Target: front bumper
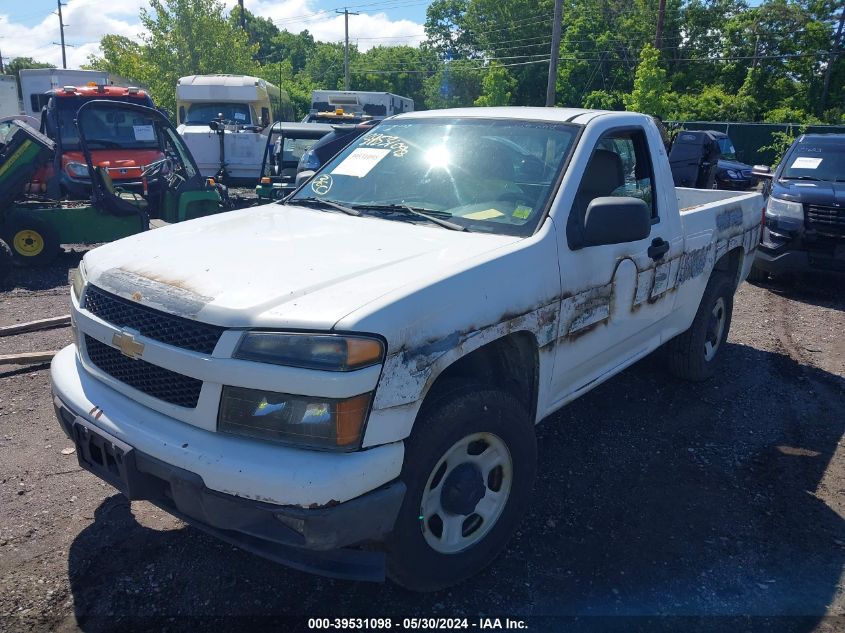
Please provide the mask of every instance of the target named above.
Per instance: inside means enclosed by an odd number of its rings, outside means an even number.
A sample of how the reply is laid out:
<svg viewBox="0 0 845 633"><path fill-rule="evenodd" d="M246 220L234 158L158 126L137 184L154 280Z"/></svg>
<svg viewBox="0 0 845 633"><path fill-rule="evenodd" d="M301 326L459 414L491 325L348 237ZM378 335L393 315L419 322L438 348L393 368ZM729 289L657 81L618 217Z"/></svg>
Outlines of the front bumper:
<svg viewBox="0 0 845 633"><path fill-rule="evenodd" d="M845 273L845 245L839 245L832 249L821 250L805 246L799 246L794 243L769 244L764 240L758 247L754 263L754 267L771 274L777 275L787 273L820 272Z"/></svg>
<svg viewBox="0 0 845 633"><path fill-rule="evenodd" d="M164 462L140 451L100 428L70 408L58 397L53 397L56 415L64 432L75 442L80 466L112 485L131 500L146 500L203 531L252 553L303 571L339 578L380 581L385 578L385 556L381 551L346 548L352 545L380 541L391 532L405 494L405 484L397 480L352 500L327 507L309 508L282 506L223 493L208 489L200 475Z"/></svg>

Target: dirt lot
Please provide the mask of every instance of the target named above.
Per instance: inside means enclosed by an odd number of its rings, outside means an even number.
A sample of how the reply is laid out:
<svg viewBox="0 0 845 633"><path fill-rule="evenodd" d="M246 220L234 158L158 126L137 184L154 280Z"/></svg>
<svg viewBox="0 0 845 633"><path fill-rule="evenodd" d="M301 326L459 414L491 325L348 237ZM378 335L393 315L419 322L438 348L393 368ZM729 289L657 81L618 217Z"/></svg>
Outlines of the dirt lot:
<svg viewBox="0 0 845 633"><path fill-rule="evenodd" d="M507 551L482 574L459 587L438 594L414 595L393 586L328 580L292 571L225 545L143 503L131 504L80 467L53 417L47 367L0 367L0 630L188 630L213 623L216 630L242 629L246 622L280 630L305 627L306 617L469 617L471 629L480 616L526 618L531 630L845 631L845 597L841 580L845 558L845 297L840 280L809 279L790 290L744 284L738 292L723 374L706 384L693 386L667 377L657 357L648 358L549 419L539 428L540 465L532 509ZM67 254L53 268L30 275L18 274L0 293L0 325L67 313L67 268L75 266L79 255ZM69 329L60 329L0 340L0 353L60 347L71 341Z"/></svg>

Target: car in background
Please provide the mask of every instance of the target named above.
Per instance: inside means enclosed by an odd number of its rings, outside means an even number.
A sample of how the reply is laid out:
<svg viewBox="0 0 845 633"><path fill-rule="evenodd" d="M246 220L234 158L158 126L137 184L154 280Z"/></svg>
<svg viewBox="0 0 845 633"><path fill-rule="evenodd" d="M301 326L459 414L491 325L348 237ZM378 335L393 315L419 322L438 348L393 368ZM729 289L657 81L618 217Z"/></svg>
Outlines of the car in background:
<svg viewBox="0 0 845 633"><path fill-rule="evenodd" d="M670 165L676 187L713 188L731 190L746 190L756 186L757 180L752 173L752 166L739 162L733 143L727 134L713 130L702 130L698 131L682 130L674 135L669 154Z"/></svg>
<svg viewBox="0 0 845 633"><path fill-rule="evenodd" d="M373 129L378 122L371 120L353 125L333 125L332 130L309 148L301 157L297 166L297 185L304 179L299 176L304 172L309 172L305 178L310 177L310 173L315 171L354 140L366 132Z"/></svg>
<svg viewBox="0 0 845 633"><path fill-rule="evenodd" d="M757 185L759 180L753 175L753 166L738 161L737 152L730 137L726 134L711 130L710 132L718 144L720 152L715 175L716 188L728 190L747 190Z"/></svg>
<svg viewBox="0 0 845 633"><path fill-rule="evenodd" d="M767 167L755 167L755 175L772 179L765 211L765 224L751 276L760 281L769 274L778 275L795 272L826 271L845 273L845 134L804 134L795 140L773 172Z"/></svg>
<svg viewBox="0 0 845 633"><path fill-rule="evenodd" d="M294 190L298 164L304 153L323 137L334 130L330 124L277 122L270 126L260 173L260 180L256 188L256 194L259 199L268 200L280 199Z"/></svg>

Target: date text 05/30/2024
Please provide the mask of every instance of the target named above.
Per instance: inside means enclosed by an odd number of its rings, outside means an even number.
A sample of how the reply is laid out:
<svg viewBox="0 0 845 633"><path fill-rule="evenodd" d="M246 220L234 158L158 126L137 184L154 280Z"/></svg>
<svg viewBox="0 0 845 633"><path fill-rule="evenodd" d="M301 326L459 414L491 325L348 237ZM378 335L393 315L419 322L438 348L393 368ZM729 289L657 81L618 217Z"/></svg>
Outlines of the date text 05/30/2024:
<svg viewBox="0 0 845 633"><path fill-rule="evenodd" d="M404 618L400 619L386 618L308 618L308 628L314 630L441 630L445 629L484 630L527 630L528 626L524 620L507 618L445 618L441 617L433 618Z"/></svg>

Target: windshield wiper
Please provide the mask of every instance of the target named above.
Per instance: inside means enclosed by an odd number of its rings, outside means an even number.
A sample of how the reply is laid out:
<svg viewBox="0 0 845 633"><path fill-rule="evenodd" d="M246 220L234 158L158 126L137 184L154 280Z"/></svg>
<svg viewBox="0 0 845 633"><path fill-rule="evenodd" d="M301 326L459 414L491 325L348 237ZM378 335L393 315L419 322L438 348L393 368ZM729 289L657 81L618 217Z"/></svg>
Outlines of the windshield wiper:
<svg viewBox="0 0 845 633"><path fill-rule="evenodd" d="M800 176L782 176L779 180L801 180L816 181L820 181L820 179L815 177L802 175Z"/></svg>
<svg viewBox="0 0 845 633"><path fill-rule="evenodd" d="M451 214L428 209L416 208L400 203L392 204L359 204L355 205L355 209L366 209L391 213L399 213L423 218L446 229L458 231L469 232L467 228L438 216L452 217Z"/></svg>
<svg viewBox="0 0 845 633"><path fill-rule="evenodd" d="M357 216L361 215L360 211L355 209L330 200L323 199L312 197L303 197L305 198L287 199L282 204L298 204L303 206L324 207L322 208L329 207L338 210L348 215Z"/></svg>

